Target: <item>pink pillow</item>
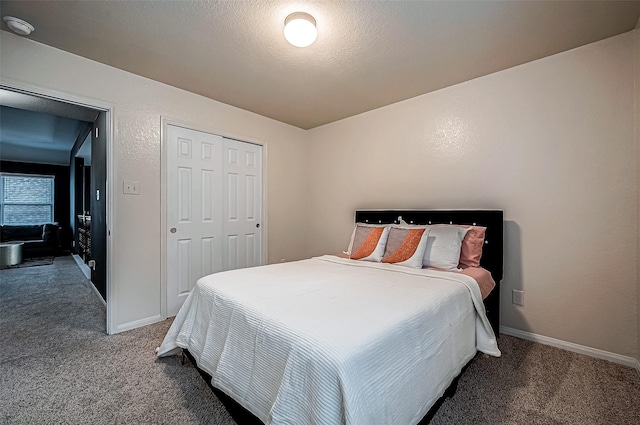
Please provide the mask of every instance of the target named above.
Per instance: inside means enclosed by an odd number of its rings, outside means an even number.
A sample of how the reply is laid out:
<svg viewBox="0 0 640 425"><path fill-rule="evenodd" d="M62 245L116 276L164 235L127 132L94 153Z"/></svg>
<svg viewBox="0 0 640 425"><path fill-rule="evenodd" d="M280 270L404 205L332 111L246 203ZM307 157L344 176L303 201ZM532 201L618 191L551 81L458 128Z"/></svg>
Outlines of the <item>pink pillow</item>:
<svg viewBox="0 0 640 425"><path fill-rule="evenodd" d="M486 227L476 226L468 226L460 225L459 227L469 228L470 229L466 234L462 242L459 264L459 268L472 267L479 267L485 237Z"/></svg>

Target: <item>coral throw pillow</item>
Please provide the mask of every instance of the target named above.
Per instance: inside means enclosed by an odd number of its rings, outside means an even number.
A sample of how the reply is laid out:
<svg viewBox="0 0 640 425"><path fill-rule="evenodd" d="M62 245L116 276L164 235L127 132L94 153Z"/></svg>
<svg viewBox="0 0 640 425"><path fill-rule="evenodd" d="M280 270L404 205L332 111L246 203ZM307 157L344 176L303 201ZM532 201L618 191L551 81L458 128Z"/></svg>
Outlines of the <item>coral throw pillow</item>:
<svg viewBox="0 0 640 425"><path fill-rule="evenodd" d="M383 263L393 263L399 265L416 268L422 268L423 264L423 259L427 245L429 229L425 228L413 228L391 227L389 234L387 244L384 256L382 260Z"/></svg>
<svg viewBox="0 0 640 425"><path fill-rule="evenodd" d="M373 227L357 225L354 233L350 259L379 262L383 256L389 231L389 227Z"/></svg>

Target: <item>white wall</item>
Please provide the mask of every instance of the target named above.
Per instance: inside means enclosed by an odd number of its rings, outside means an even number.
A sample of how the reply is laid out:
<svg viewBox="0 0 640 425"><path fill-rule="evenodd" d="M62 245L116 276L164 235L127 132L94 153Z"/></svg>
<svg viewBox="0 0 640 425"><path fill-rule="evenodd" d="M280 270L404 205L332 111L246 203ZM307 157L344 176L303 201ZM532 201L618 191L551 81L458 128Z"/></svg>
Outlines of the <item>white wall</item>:
<svg viewBox="0 0 640 425"><path fill-rule="evenodd" d="M268 262L298 259L303 255L306 224L303 213L307 192L305 132L297 128L178 89L28 40L3 31L0 36L2 59L0 65L0 81L4 84L37 87L44 92L56 92L94 99L101 104L112 104L116 130L113 139L114 168L113 173L114 192L113 207L115 212L111 230L113 247L112 266L112 286L115 299L111 306L114 310L114 331L158 319L160 314L161 290L161 188L160 184L161 160L161 117L182 121L196 128L221 130L250 140L264 142L266 150ZM122 195L123 180L139 181L142 193L138 196Z"/></svg>
<svg viewBox="0 0 640 425"><path fill-rule="evenodd" d="M499 208L505 210L505 276L502 288L502 325L627 356L638 356L636 307L636 173L634 130L634 85L633 32L592 44L310 130L311 223L318 223L309 239L311 255L345 250L351 233L353 212L356 208ZM511 303L512 288L525 290L525 307L517 307Z"/></svg>

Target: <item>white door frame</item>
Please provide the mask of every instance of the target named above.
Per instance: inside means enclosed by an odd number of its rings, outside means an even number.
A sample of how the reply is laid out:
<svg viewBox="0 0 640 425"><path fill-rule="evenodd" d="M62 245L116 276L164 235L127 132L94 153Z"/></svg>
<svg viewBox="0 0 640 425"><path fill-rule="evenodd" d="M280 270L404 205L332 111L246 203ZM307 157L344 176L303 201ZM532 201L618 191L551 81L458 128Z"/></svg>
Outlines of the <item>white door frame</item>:
<svg viewBox="0 0 640 425"><path fill-rule="evenodd" d="M161 292L160 296L161 304L161 318L166 320L168 311L167 302L167 239L169 230L167 226L167 167L168 155L167 126L172 125L196 131L213 134L227 138L262 146L262 222L262 256L261 263L266 265L268 257L268 246L267 241L268 235L267 204L267 174L268 160L267 143L245 136L232 133L227 131L209 127L204 127L199 124L191 123L165 116L161 116L161 227L160 231L161 239Z"/></svg>
<svg viewBox="0 0 640 425"><path fill-rule="evenodd" d="M112 104L94 98L58 91L9 78L2 78L0 82L0 88L26 94L55 100L103 111L106 113L107 128L105 140L107 144L106 149L107 153L106 206L106 256L107 260L106 269L106 334L113 334L117 328L115 322L117 307L116 302L117 298L114 293L114 286L111 279L112 275L113 258L112 251L113 242L110 231L114 228L114 216L113 182L115 166L115 156L113 150L114 145L112 136L116 133L116 128Z"/></svg>

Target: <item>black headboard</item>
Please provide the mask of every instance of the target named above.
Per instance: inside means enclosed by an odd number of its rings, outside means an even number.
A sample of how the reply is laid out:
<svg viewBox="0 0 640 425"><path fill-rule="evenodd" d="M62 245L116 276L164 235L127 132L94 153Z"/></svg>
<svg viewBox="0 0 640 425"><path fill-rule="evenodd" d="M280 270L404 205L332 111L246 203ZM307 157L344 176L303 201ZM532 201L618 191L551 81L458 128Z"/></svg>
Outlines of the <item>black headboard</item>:
<svg viewBox="0 0 640 425"><path fill-rule="evenodd" d="M393 223L399 223L399 217L409 224L453 224L474 225L486 227L485 243L481 260L481 266L490 271L496 283L503 279L503 210L356 210L355 215L355 222L388 224Z"/></svg>
<svg viewBox="0 0 640 425"><path fill-rule="evenodd" d="M474 225L486 227L485 242L480 264L492 274L497 286L485 300L485 305L487 309L487 315L497 336L499 325L500 282L503 277L503 210L356 210L355 215L355 222L379 224L399 223L399 216L408 224L451 224Z"/></svg>

